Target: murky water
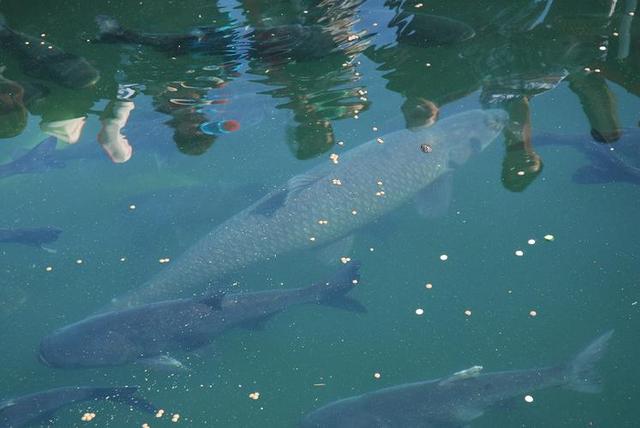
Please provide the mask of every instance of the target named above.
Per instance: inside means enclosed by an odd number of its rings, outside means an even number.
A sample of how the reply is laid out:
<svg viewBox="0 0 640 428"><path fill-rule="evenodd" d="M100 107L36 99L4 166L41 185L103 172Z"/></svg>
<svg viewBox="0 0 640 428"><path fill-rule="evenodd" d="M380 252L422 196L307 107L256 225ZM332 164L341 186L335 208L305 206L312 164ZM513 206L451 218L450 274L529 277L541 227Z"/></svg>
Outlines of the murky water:
<svg viewBox="0 0 640 428"><path fill-rule="evenodd" d="M57 2L1 0L0 41L0 239L0 426L105 426L328 427L587 427L637 427L640 370L637 363L640 269L640 98L640 29L634 0L387 1ZM41 399L19 397L65 386L118 387L139 385L136 395L150 402L124 400L128 389L75 397L63 390ZM612 336L575 355L611 329ZM80 322L78 330L59 328Z"/></svg>

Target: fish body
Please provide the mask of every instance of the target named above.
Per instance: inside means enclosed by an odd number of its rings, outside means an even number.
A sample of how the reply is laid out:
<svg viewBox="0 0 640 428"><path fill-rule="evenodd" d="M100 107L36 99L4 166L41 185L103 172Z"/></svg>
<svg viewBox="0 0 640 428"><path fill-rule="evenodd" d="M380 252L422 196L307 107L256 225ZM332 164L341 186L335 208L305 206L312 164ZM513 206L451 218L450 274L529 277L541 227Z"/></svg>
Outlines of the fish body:
<svg viewBox="0 0 640 428"><path fill-rule="evenodd" d="M0 47L10 51L16 56L25 72L37 77L52 81L63 86L74 89L86 88L95 84L100 78L99 71L92 66L86 59L63 51L55 46L41 39L18 32L8 27L0 14Z"/></svg>
<svg viewBox="0 0 640 428"><path fill-rule="evenodd" d="M15 175L30 174L49 171L50 170L63 167L64 163L54 156L57 142L56 137L48 137L24 155L8 163L0 165L0 178L5 178Z"/></svg>
<svg viewBox="0 0 640 428"><path fill-rule="evenodd" d="M623 129L619 140L613 143L605 144L595 141L590 134L564 135L549 133L535 135L533 139L535 147L558 146L568 146L580 151L585 154L591 163L577 170L573 177L574 181L581 184L600 184L618 181L640 184L640 129L635 128L631 129Z"/></svg>
<svg viewBox="0 0 640 428"><path fill-rule="evenodd" d="M596 339L571 361L555 367L508 371L482 374L476 370L460 372L446 378L400 385L333 402L306 415L300 426L304 428L398 428L411 427L440 428L464 427L481 416L488 408L516 397L523 397L536 391L553 387L564 387L582 392L599 392L598 378L594 373L594 366L604 353L607 344L613 333L609 331Z"/></svg>
<svg viewBox="0 0 640 428"><path fill-rule="evenodd" d="M40 246L57 240L62 230L55 227L47 226L49 227L27 228L20 228L16 229L0 228L0 243L16 243L25 245Z"/></svg>
<svg viewBox="0 0 640 428"><path fill-rule="evenodd" d="M55 412L61 408L72 404L98 400L106 400L119 401L137 408L149 413L153 413L154 409L152 405L141 398L133 396L140 387L135 386L117 387L102 387L74 386L72 387L62 387L35 393L11 399L0 401L0 428L18 428L44 422L51 424L50 420Z"/></svg>
<svg viewBox="0 0 640 428"><path fill-rule="evenodd" d="M229 295L220 294L202 298L166 301L100 314L62 328L45 337L40 344L40 361L49 366L63 368L80 368L121 365L126 363L157 361L163 366L174 365L167 354L176 351L188 351L208 345L217 337L230 328L241 326L251 327L256 326L271 316L293 305L309 303L320 303L337 306L356 311L364 311L359 304L345 296L358 282L359 263L353 262L343 267L331 279L304 288Z"/></svg>
<svg viewBox="0 0 640 428"><path fill-rule="evenodd" d="M113 300L110 308L127 307L179 296L184 297L202 293L210 282L228 273L285 252L316 248L347 236L352 232L400 206L454 170L493 141L503 128L507 116L503 110L476 110L459 114L438 122L434 126L413 131L403 130L391 133L357 147L341 155L335 155L306 173L293 177L287 183L213 229L164 270L140 288ZM423 149L427 146L431 149L427 154Z"/></svg>

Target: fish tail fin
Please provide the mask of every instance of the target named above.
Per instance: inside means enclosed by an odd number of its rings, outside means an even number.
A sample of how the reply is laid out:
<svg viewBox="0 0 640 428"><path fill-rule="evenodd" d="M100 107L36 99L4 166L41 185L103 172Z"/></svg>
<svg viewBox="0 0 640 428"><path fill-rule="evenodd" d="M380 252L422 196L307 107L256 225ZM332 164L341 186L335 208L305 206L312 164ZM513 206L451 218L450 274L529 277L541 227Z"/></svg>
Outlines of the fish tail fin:
<svg viewBox="0 0 640 428"><path fill-rule="evenodd" d="M116 37L122 34L123 29L119 23L116 19L110 16L106 15L98 15L95 19L98 26L99 31L97 39L103 41Z"/></svg>
<svg viewBox="0 0 640 428"><path fill-rule="evenodd" d="M360 261L351 261L334 274L332 278L327 281L315 284L312 287L315 291L317 302L324 305L340 308L353 312L363 313L367 312L366 308L356 300L345 295L359 284L360 276L359 270L361 266Z"/></svg>
<svg viewBox="0 0 640 428"><path fill-rule="evenodd" d="M615 330L610 330L597 338L592 342L583 350L568 364L567 371L568 382L566 388L576 391L588 393L598 393L601 389L601 380L595 371L595 365L603 356L608 343Z"/></svg>
<svg viewBox="0 0 640 428"><path fill-rule="evenodd" d="M118 402L145 413L153 414L158 410L152 403L141 397L136 395L136 393L140 387L138 386L122 386L124 387L104 388L97 388L94 394L95 399L106 399Z"/></svg>

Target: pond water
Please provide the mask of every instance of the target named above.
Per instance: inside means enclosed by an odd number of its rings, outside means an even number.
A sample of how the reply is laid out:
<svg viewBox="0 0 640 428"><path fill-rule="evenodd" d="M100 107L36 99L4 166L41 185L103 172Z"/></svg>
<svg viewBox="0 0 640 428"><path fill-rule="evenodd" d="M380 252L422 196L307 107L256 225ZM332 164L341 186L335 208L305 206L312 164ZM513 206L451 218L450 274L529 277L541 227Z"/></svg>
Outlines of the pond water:
<svg viewBox="0 0 640 428"><path fill-rule="evenodd" d="M37 426L169 427L174 426L256 427L635 427L640 419L640 369L637 360L640 303L640 27L636 0L333 1L76 1L0 0L0 343L0 427Z"/></svg>

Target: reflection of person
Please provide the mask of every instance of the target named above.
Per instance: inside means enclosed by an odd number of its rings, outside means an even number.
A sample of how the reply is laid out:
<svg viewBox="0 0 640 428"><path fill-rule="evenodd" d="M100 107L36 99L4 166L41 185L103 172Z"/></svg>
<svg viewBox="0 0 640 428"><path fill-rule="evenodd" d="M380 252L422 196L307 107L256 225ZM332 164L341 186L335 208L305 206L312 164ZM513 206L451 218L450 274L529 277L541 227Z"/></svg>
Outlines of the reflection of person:
<svg viewBox="0 0 640 428"><path fill-rule="evenodd" d="M127 161L131 158L133 150L127 139L121 132L128 120L130 113L134 108L134 103L129 100L122 101L118 100L110 102L101 116L102 127L97 136L98 141L111 160L115 163L123 163Z"/></svg>
<svg viewBox="0 0 640 428"><path fill-rule="evenodd" d="M5 66L0 66L0 138L9 138L20 134L25 128L27 123L28 113L24 103L24 88L17 82L7 79L2 75L5 69Z"/></svg>
<svg viewBox="0 0 640 428"><path fill-rule="evenodd" d="M276 88L268 92L272 97L286 100L277 107L292 110L294 123L287 131L287 142L295 156L300 159L307 159L329 150L335 143L332 121L351 118L368 108L365 90L352 83L359 79L353 63L354 57L369 45L365 35L357 32L353 27L357 21L355 11L362 1L324 1L306 0L292 8L283 9L282 5L264 0L243 0L243 4L246 18L254 29L253 46L249 51L250 73L264 75L265 79L259 82ZM313 60L313 66L308 65Z"/></svg>
<svg viewBox="0 0 640 428"><path fill-rule="evenodd" d="M460 98L481 87L481 103L488 108L495 107L505 109L510 115L510 121L504 131L506 150L502 171L502 180L505 187L512 191L522 191L539 175L543 165L540 156L536 154L531 143L530 103L533 96L554 89L562 80L567 80L572 91L578 95L585 114L590 123L592 136L599 142L613 142L620 136L620 126L615 100L605 81L593 66L603 59L611 32L610 23L614 4L588 4L577 16L574 9L566 10L552 2L542 2L527 0L498 1L491 5L497 8L495 15L474 11L474 6L465 1L465 8L456 9L447 1L447 9L468 18L477 15L480 19L468 21L477 25L475 36L458 44L456 49L424 49L399 43L379 49L369 49L365 52L376 62L383 63L379 68L390 71L383 76L389 81L387 87L406 97L402 109L408 127L423 125L430 115L420 106L428 99L437 107ZM401 6L397 14L419 14L405 6ZM496 16L495 21L479 22L483 17ZM438 11L437 2L431 6Z"/></svg>

